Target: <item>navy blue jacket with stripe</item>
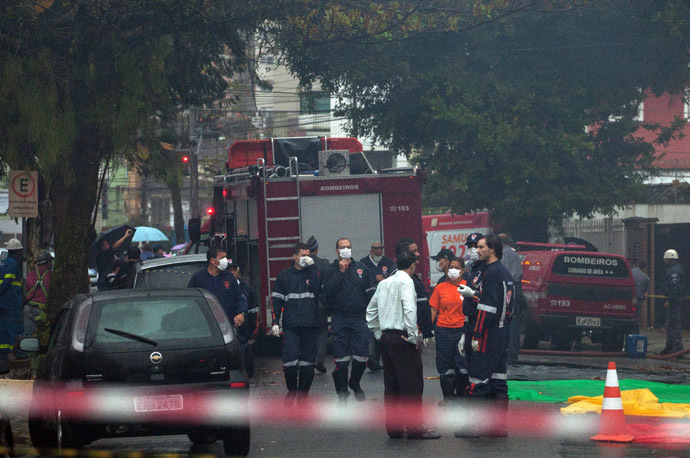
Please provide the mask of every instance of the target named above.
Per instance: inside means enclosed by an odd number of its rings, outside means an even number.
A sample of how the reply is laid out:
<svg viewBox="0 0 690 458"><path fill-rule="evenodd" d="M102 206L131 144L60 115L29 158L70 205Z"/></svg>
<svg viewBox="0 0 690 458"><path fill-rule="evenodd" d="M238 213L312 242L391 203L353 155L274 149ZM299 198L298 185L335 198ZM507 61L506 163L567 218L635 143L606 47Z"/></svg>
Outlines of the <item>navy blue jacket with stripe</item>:
<svg viewBox="0 0 690 458"><path fill-rule="evenodd" d="M370 277L368 273L367 268L363 263L353 260L349 265L345 272L341 272L339 266L339 260L336 259L328 272L321 292L327 296L327 303L333 315L352 318L365 317L368 304L375 292L376 285L370 283Z"/></svg>
<svg viewBox="0 0 690 458"><path fill-rule="evenodd" d="M279 324L282 315L282 325L283 329L299 327L315 327L319 326L317 297L321 287L321 280L317 268L313 265L298 271L294 265L278 273L272 295L273 317L273 325Z"/></svg>

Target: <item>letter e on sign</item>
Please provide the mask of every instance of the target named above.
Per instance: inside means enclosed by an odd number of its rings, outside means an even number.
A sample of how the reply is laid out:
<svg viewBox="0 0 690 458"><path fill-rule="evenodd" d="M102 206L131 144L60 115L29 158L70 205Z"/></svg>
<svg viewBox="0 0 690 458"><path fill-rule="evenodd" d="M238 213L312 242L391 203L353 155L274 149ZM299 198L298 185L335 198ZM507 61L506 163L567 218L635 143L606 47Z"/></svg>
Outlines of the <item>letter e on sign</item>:
<svg viewBox="0 0 690 458"><path fill-rule="evenodd" d="M9 207L8 212L9 216L13 218L34 218L38 216L38 174L34 171L28 173L22 170L18 171L10 171Z"/></svg>

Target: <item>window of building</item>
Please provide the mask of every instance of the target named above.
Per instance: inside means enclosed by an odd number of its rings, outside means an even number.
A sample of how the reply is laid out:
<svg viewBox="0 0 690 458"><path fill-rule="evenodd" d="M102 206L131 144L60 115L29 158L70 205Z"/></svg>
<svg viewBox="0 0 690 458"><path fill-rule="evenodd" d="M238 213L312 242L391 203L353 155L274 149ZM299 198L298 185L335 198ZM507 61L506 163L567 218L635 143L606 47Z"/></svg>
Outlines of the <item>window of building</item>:
<svg viewBox="0 0 690 458"><path fill-rule="evenodd" d="M330 95L324 92L312 91L300 94L300 114L307 114L323 112L330 112Z"/></svg>

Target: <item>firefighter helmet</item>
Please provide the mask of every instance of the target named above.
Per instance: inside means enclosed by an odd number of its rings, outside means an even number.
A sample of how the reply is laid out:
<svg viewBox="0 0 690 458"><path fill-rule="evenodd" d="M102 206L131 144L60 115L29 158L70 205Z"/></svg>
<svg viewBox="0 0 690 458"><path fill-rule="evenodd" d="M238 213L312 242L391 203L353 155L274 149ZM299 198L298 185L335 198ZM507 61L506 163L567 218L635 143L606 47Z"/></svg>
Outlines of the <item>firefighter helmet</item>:
<svg viewBox="0 0 690 458"><path fill-rule="evenodd" d="M42 264L46 263L51 260L52 260L52 256L49 252L45 250L40 252L36 258L36 264Z"/></svg>
<svg viewBox="0 0 690 458"><path fill-rule="evenodd" d="M10 250L19 250L23 249L23 247L21 243L18 239L14 238L11 238L6 244L7 249Z"/></svg>
<svg viewBox="0 0 690 458"><path fill-rule="evenodd" d="M671 259L678 260L679 258L679 256L676 250L672 249L668 249L664 254L664 259Z"/></svg>

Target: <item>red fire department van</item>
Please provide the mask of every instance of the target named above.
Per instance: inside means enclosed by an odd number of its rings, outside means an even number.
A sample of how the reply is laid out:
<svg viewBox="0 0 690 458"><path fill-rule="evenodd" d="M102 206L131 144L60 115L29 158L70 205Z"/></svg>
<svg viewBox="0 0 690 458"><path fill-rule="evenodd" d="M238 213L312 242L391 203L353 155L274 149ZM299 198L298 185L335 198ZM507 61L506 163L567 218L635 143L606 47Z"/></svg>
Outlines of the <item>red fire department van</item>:
<svg viewBox="0 0 690 458"><path fill-rule="evenodd" d="M521 331L524 335L523 348L536 348L538 341L550 338L553 345L558 349L567 350L587 332L594 343L601 343L604 351L619 351L623 348L625 335L633 332L636 320L635 285L627 260L621 255L586 251L584 246L542 244L518 242L517 246L522 259L523 271L522 288L528 303L528 312L521 315Z"/></svg>
<svg viewBox="0 0 690 458"><path fill-rule="evenodd" d="M336 240L346 236L352 243L353 258L358 260L367 255L373 242L383 242L386 257L394 258L394 244L399 238L410 237L421 245L423 238L421 207L422 171L410 168L373 171L362 151L362 144L355 138L322 138L304 138L272 139L237 142L229 149L228 174L215 178L214 191L214 213L211 226L212 243L217 243L226 248L228 255L240 266L242 274L256 290L260 298L260 335L268 333L271 326L270 299L275 280L279 272L293 264L292 249L295 243L315 237L319 244L319 256L332 261L336 256ZM419 271L426 277L426 268L422 266Z"/></svg>

